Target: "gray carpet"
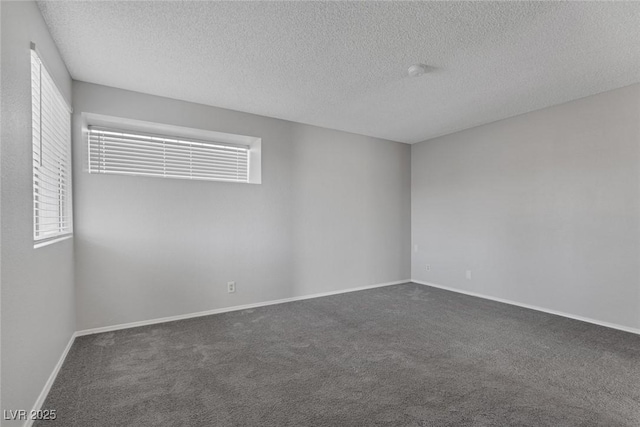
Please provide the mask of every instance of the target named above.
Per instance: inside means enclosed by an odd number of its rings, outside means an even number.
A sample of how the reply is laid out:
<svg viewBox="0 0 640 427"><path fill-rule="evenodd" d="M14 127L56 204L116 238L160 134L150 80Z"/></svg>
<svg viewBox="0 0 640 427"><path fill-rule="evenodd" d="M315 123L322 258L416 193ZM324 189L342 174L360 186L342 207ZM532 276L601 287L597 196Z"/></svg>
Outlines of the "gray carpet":
<svg viewBox="0 0 640 427"><path fill-rule="evenodd" d="M43 408L57 409L58 420L36 423L41 426L498 426L640 426L640 336L546 314L414 284L407 284L77 338Z"/></svg>

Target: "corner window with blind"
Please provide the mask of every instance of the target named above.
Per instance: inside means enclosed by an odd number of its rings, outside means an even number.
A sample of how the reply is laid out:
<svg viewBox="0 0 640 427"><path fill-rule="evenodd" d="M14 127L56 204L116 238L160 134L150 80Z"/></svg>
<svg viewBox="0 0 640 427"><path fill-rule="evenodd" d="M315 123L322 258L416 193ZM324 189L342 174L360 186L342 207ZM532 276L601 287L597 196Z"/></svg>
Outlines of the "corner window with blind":
<svg viewBox="0 0 640 427"><path fill-rule="evenodd" d="M71 235L72 231L71 170L71 110L32 44L31 55L32 119L33 178L34 247L36 247L53 242Z"/></svg>
<svg viewBox="0 0 640 427"><path fill-rule="evenodd" d="M96 126L89 126L88 149L89 173L136 175L169 178L177 178L197 180L206 180L249 183L250 150L248 146L193 139L159 135L151 133Z"/></svg>

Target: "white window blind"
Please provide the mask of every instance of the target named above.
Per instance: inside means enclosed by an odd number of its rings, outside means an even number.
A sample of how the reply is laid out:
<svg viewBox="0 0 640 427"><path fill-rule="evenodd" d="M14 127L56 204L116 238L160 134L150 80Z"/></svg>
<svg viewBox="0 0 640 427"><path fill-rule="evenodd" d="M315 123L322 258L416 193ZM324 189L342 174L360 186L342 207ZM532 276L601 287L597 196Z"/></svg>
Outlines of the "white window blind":
<svg viewBox="0 0 640 427"><path fill-rule="evenodd" d="M186 139L91 126L89 127L88 158L90 173L141 175L161 177L240 182L248 182L249 152L248 147L222 144L218 143Z"/></svg>
<svg viewBox="0 0 640 427"><path fill-rule="evenodd" d="M33 171L34 241L40 241L72 234L71 173L71 126L70 109L38 55L32 47L31 54L32 119Z"/></svg>

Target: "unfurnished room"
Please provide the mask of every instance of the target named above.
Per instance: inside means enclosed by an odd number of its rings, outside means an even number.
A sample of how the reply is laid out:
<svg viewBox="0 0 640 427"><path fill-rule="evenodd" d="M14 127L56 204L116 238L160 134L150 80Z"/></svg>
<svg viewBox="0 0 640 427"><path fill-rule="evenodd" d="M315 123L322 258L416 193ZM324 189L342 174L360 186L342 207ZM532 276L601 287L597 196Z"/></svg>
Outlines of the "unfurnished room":
<svg viewBox="0 0 640 427"><path fill-rule="evenodd" d="M490 1L0 1L0 422L3 427L180 427L220 426L361 427L520 426L640 427L640 2Z"/></svg>

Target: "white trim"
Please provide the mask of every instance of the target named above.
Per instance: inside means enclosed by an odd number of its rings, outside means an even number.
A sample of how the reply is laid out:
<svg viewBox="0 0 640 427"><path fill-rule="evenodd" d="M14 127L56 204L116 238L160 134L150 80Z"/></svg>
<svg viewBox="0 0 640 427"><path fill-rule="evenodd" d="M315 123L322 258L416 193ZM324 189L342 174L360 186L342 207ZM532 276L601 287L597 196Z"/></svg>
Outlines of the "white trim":
<svg viewBox="0 0 640 427"><path fill-rule="evenodd" d="M602 321L549 309L496 297L489 296L482 294L458 289L450 287L412 279L411 281L414 283L437 288L462 294L494 301L538 311L550 314L564 317L605 327L619 330L640 335L640 329Z"/></svg>
<svg viewBox="0 0 640 427"><path fill-rule="evenodd" d="M247 166L248 181L238 181L245 184L262 184L261 166L262 150L262 138L252 136L226 133L208 130L171 125L98 114L82 112L80 118L83 137L88 143L90 127L113 129L134 133L151 134L179 139L198 140L209 144L216 143L229 146L242 147L248 149ZM88 149L85 158L84 171L90 171L90 154ZM238 182L229 180L204 178L198 179L224 182ZM154 176L142 173L121 173L126 175Z"/></svg>
<svg viewBox="0 0 640 427"><path fill-rule="evenodd" d="M34 405L32 410L39 410L42 406L61 368L76 337L137 327L223 313L243 310L303 300L318 298L376 288L397 285L412 282L418 284L485 299L547 313L623 331L640 335L640 329L620 325L579 316L504 299L458 289L413 279L389 282L346 289L313 294L263 302L222 308L199 312L116 325L78 331L73 334ZM34 420L27 420L22 427L31 427Z"/></svg>
<svg viewBox="0 0 640 427"><path fill-rule="evenodd" d="M50 72L48 67L46 65L43 60L42 61L43 56L38 48L34 42L30 42L30 49L34 51L38 57L40 64L46 69L50 76L56 88L61 95L62 100L63 100L68 111L71 115L73 113L73 109L70 102L61 94L63 93L60 89L60 87L56 81L54 74Z"/></svg>
<svg viewBox="0 0 640 427"><path fill-rule="evenodd" d="M185 319L254 308L302 300L318 298L327 296L358 291L382 287L410 283L409 279L405 280L395 281L340 290L282 299L223 308L200 312L186 314L130 323L84 330L75 332L71 337L68 343L35 403L32 410L40 410L59 372L76 337L148 325L168 322ZM34 420L28 419L23 425L23 427L31 427Z"/></svg>
<svg viewBox="0 0 640 427"><path fill-rule="evenodd" d="M40 248L52 244L69 239L73 238L73 234L67 234L67 235L40 241L34 241L34 249Z"/></svg>
<svg viewBox="0 0 640 427"><path fill-rule="evenodd" d="M107 128L115 128L132 132L151 133L178 138L194 139L208 141L215 141L220 143L250 147L256 142L261 140L261 138L245 135L234 134L194 128L131 119L113 116L81 112L82 126L85 130L92 126Z"/></svg>
<svg viewBox="0 0 640 427"><path fill-rule="evenodd" d="M49 377L36 401L33 406L34 411L40 410L60 370L75 339L77 335L76 333L73 333L67 345ZM31 427L34 421L35 420L29 419L23 424L23 427Z"/></svg>
<svg viewBox="0 0 640 427"><path fill-rule="evenodd" d="M82 336L125 329L186 319L249 309L303 300L311 299L352 292L407 283L412 282L408 279L404 280L363 286L346 289L293 297L256 303L228 307L179 315L114 325L110 326L87 329L76 332L76 336Z"/></svg>

